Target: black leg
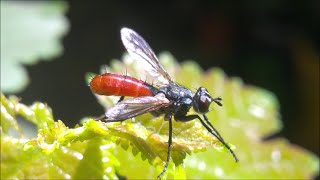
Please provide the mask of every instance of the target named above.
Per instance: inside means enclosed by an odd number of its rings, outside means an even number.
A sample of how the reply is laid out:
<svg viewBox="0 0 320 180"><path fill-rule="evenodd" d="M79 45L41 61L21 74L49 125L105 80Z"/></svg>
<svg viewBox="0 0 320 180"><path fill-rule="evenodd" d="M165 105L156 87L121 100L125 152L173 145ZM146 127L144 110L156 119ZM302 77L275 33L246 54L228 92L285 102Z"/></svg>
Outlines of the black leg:
<svg viewBox="0 0 320 180"><path fill-rule="evenodd" d="M197 115L188 115L186 116L174 116L174 117L176 121L187 122L198 118L199 119L201 118Z"/></svg>
<svg viewBox="0 0 320 180"><path fill-rule="evenodd" d="M174 118L178 121L186 122L189 121L196 119L196 118L200 120L201 124L214 136L228 149L233 156L236 162L238 162L238 158L237 157L233 151L230 147L224 140L221 136L220 134L213 126L209 121L206 115L203 115L205 122L199 117L201 116L195 115L190 115L186 116L176 117ZM209 125L209 126L207 125L208 123ZM210 128L211 126L211 130Z"/></svg>
<svg viewBox="0 0 320 180"><path fill-rule="evenodd" d="M167 158L165 164L165 165L162 171L158 176L157 178L161 178L162 175L166 172L169 162L170 158L170 154L172 143L172 116L169 116L168 120L169 124L169 136L168 143Z"/></svg>
<svg viewBox="0 0 320 180"><path fill-rule="evenodd" d="M214 133L215 131L217 135L224 141L224 140L220 134L213 126L208 119L208 118L204 113L203 116L207 124L209 124L209 126L213 129Z"/></svg>
<svg viewBox="0 0 320 180"><path fill-rule="evenodd" d="M209 125L212 129L217 135L216 137L219 139L230 152L233 156L236 162L238 162L239 161L236 155L230 147L224 140L220 134L213 126L209 121L206 115L203 115L204 118ZM207 125L207 128L204 124L206 123L202 122L204 121L200 119L200 120L202 123L210 133L210 129L209 131L210 128Z"/></svg>
<svg viewBox="0 0 320 180"><path fill-rule="evenodd" d="M100 120L106 123L113 122L120 122L125 121L123 119L117 120L108 120L108 118L104 115L103 115L98 118L93 120L98 121Z"/></svg>
<svg viewBox="0 0 320 180"><path fill-rule="evenodd" d="M121 96L117 103L118 103L124 100L125 96Z"/></svg>

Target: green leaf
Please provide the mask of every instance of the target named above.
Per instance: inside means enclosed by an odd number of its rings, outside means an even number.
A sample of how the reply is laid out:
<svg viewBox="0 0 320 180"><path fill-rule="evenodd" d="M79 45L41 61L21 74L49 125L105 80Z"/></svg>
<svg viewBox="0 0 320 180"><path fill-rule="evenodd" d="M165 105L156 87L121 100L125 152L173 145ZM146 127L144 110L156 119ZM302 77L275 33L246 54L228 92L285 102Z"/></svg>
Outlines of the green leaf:
<svg viewBox="0 0 320 180"><path fill-rule="evenodd" d="M252 86L247 86L238 78L229 78L219 69L212 69L204 73L198 65L193 62L189 61L179 65L169 53L158 56L161 61L176 81L191 89L203 85L215 97L220 95L223 99L223 107L212 106L208 116L210 121L234 150L240 160L237 164L231 155L218 140L210 135L198 121L183 122L173 122L173 144L170 163L163 178L168 179L272 179L310 179L319 173L319 158L302 148L292 144L283 138L279 138L263 142L262 138L280 130L282 125L280 120L279 107L276 97L268 91ZM8 98L1 94L1 179L11 179L15 178L24 179L86 179L90 178L99 179L116 179L123 176L129 179L154 179L162 171L167 154L168 124L162 117L153 117L149 114L142 115L120 123L106 123L87 118L82 119L83 125L72 128L67 127L61 120L54 121L51 109L44 103L36 102L29 106L20 103L18 98L12 96ZM135 64L126 54L123 62L114 60L110 69L117 73L125 72L126 68L130 75L137 77L142 74L141 67ZM16 121L19 117L36 125L38 133L36 138L27 138L24 132L24 127ZM107 108L113 105L120 98L116 97L97 96L100 103ZM175 68L167 68L171 66Z"/></svg>
<svg viewBox="0 0 320 180"><path fill-rule="evenodd" d="M185 177L189 179L214 178L218 179L223 178L235 179L244 178L310 178L317 174L319 160L315 155L289 143L282 138L266 141L262 141L263 137L273 134L282 128L279 111L279 107L276 97L270 92L257 87L244 85L240 78L229 78L219 69L215 68L203 73L201 69L195 62L188 61L179 66L170 53L159 54L159 60L177 82L195 91L197 87L204 86L215 97L220 95L223 99L223 107L211 106L212 110L207 114L211 122L224 138L232 147L236 147L235 152L239 158L240 162L236 163L231 155L218 140L210 135L198 121L184 122L174 122L173 145L170 164L165 178L180 178ZM124 150L131 151L134 156L127 154L120 150L118 157L122 167L119 173L129 178L154 178L161 172L166 158L168 134L168 123L161 117L152 117L149 113L120 123L110 123L106 124L109 130L117 132L111 133L113 141L117 142ZM121 74L125 72L134 77L140 78L144 76L143 68L125 53L122 62L114 59L107 71ZM107 109L117 102L119 98L96 95L100 104ZM151 168L141 161L145 159L157 169ZM145 172L138 175L139 170ZM152 79L146 81L152 84ZM136 155L141 152L141 158ZM185 167L185 170L181 171L181 167ZM185 171L185 175L178 175ZM138 168L133 168L133 164ZM160 158L162 163L158 162ZM136 164L145 164L140 166Z"/></svg>
<svg viewBox="0 0 320 180"><path fill-rule="evenodd" d="M66 12L67 4L63 1L0 1L1 12L1 57L1 90L5 92L19 92L27 85L29 80L26 71L21 64L34 64L41 59L48 60L62 53L63 48L60 42L61 38L68 30L69 25L67 19L62 15Z"/></svg>
<svg viewBox="0 0 320 180"><path fill-rule="evenodd" d="M1 179L12 179L16 178L23 179L51 179L90 178L100 179L104 178L117 179L116 173L119 163L113 153L115 144L103 138L103 135L108 135L107 130L104 125L99 124L92 120L87 121L84 126L71 129L67 127L60 121L53 121L51 109L47 105L37 102L30 106L23 105L17 101L17 98L13 97L7 98L1 93ZM37 138L29 139L23 134L17 138L11 135L11 133L4 128L3 124L8 124L14 127L19 126L15 119L22 116L25 120L36 124L38 128L38 133ZM23 129L23 127L19 127L15 129ZM5 123L3 122L15 122L13 123Z"/></svg>
<svg viewBox="0 0 320 180"><path fill-rule="evenodd" d="M14 116L15 113L14 110L12 110L17 100L15 100L9 101L1 92L1 122L0 120L1 125L1 129L2 133L6 133L7 134L9 133L9 129L11 128L21 133L20 127L19 127L17 122L16 121L13 116Z"/></svg>

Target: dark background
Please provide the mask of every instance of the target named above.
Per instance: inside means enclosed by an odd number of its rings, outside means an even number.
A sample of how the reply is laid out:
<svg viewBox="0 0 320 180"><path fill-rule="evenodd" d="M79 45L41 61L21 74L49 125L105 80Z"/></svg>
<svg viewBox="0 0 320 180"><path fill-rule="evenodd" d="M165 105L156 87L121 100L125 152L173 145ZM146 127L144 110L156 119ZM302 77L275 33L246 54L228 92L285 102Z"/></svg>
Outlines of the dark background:
<svg viewBox="0 0 320 180"><path fill-rule="evenodd" d="M36 100L46 102L53 108L55 119L71 120L68 122L64 121L67 125L72 126L85 116L97 116L103 114L103 109L99 105L86 84L84 78L86 72L99 72L100 65L107 64L113 58L120 58L125 50L121 43L119 31L121 27L126 26L135 30L145 38L156 53L168 50L180 61L187 59L196 60L205 70L213 66L219 66L230 76L239 76L247 83L267 89L275 93L280 102L281 112L284 128L280 135L287 137L292 142L298 144L314 152L319 155L319 47L317 40L319 36L319 1L302 1L266 0L257 1L253 0L242 1L235 4L228 1L194 1L186 0L164 1L69 1L69 9L66 15L70 22L70 32L63 38L64 51L63 55L50 62L42 61L39 64L27 67L32 82L23 93L17 94L22 98L22 102L29 104Z"/></svg>

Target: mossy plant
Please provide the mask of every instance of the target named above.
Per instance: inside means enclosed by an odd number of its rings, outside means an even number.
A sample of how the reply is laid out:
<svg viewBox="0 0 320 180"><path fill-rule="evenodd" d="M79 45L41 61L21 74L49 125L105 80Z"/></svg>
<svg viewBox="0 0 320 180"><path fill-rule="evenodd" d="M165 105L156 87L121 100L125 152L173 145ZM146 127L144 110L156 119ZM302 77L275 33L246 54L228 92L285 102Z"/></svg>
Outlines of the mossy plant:
<svg viewBox="0 0 320 180"><path fill-rule="evenodd" d="M207 114L211 122L233 149L238 156L240 162L235 162L232 156L217 139L210 135L202 125L197 121L173 123L173 144L170 164L167 172L163 178L187 179L246 179L277 178L302 179L311 178L318 174L319 168L319 159L315 155L300 147L291 144L283 138L279 138L263 142L262 138L281 130L279 107L276 97L271 93L260 88L243 84L240 78L228 78L221 69L213 68L204 73L195 62L189 61L179 65L169 53L163 53L158 56L161 62L175 81L193 90L200 86L205 86L213 96L221 96L223 100L223 107L212 105L212 110ZM121 123L107 123L96 121L92 118L84 118L81 125L71 128L65 126L62 120L54 120L51 110L45 103L36 102L30 106L22 105L17 98L1 96L1 178L19 178L84 179L89 178L104 179L116 179L122 176L132 179L155 179L162 169L166 158L168 134L168 123L161 117L154 117L149 114L142 115L125 121ZM126 73L131 76L145 80L146 76L139 65L126 54L121 61L113 60L110 67L104 67L103 71L113 72L121 74ZM38 133L37 138L27 138L16 120L20 117L37 125ZM114 97L97 96L98 102L107 109L119 99ZM18 135L12 136L14 130Z"/></svg>

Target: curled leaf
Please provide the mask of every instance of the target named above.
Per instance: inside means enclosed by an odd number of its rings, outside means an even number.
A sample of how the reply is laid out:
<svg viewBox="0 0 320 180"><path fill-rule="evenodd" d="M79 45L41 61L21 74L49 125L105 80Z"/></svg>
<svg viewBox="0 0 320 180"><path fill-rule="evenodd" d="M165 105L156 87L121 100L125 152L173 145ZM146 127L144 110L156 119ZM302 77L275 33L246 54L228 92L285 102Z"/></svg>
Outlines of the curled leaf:
<svg viewBox="0 0 320 180"><path fill-rule="evenodd" d="M37 102L30 106L25 105L20 103L16 97L7 98L1 93L1 107L2 105L1 115L1 179L51 179L92 178L101 179L103 178L116 179L116 170L119 165L117 158L113 154L115 145L111 142L102 138L107 132L103 126L99 126L94 120L88 121L86 126L71 129L64 125L62 121L54 121L51 110L47 105ZM38 136L30 139L23 133L24 127L20 127L17 121L17 117L23 117L25 121L33 122L38 128ZM11 128L21 129L21 137L13 137L7 130Z"/></svg>

